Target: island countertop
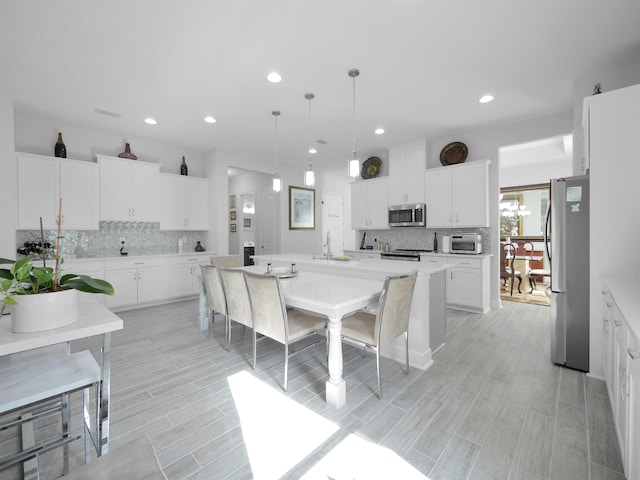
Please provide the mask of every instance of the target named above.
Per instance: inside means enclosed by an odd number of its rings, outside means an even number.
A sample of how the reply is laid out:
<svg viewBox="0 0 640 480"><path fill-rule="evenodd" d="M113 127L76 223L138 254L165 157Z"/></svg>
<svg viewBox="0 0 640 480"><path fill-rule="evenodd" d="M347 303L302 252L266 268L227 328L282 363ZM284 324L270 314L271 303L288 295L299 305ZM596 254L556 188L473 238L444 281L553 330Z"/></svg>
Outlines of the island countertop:
<svg viewBox="0 0 640 480"><path fill-rule="evenodd" d="M313 258L313 254L289 253L266 255L256 255L252 257L257 264L264 265L271 263L275 266L289 266L294 262L297 268L323 272L341 272L345 275L359 276L374 273L387 275L407 273L416 269L421 273L429 275L446 270L450 265L445 262L438 263L426 262L413 262L394 260L387 260L367 258L361 259L354 259L347 257L333 257L328 260L324 257Z"/></svg>

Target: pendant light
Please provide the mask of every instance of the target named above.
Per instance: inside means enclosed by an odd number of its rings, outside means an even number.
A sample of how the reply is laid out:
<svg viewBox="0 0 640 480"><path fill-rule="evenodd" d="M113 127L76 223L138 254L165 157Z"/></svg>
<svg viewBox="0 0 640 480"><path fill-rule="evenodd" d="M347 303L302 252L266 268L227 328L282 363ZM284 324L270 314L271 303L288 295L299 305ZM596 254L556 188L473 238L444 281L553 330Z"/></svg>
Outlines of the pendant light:
<svg viewBox="0 0 640 480"><path fill-rule="evenodd" d="M359 70L354 68L349 70L348 74L353 80L353 158L349 161L348 166L348 170L349 176L354 177L358 176L360 169L360 163L357 157L356 148L356 77L360 74Z"/></svg>
<svg viewBox="0 0 640 480"><path fill-rule="evenodd" d="M278 166L278 116L280 116L281 112L277 110L271 111L275 119L275 172L273 177L272 186L274 192L280 192L282 187L281 179L279 175Z"/></svg>
<svg viewBox="0 0 640 480"><path fill-rule="evenodd" d="M308 133L308 168L304 175L304 182L305 186L311 187L315 185L315 174L312 168L311 155L312 155L311 144L311 100L315 97L313 93L306 93L304 97L308 100L309 106Z"/></svg>

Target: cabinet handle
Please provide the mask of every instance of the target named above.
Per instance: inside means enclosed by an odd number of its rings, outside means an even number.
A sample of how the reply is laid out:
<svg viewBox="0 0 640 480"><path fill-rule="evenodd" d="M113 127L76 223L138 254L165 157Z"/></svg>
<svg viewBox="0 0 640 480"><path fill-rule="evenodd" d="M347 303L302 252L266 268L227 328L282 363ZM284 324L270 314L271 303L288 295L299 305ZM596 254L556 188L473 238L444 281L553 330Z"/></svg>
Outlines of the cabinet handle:
<svg viewBox="0 0 640 480"><path fill-rule="evenodd" d="M470 265L470 262L462 262L459 264L464 265Z"/></svg>
<svg viewBox="0 0 640 480"><path fill-rule="evenodd" d="M609 302L607 302L606 305L608 308L612 308L613 306L613 304Z"/></svg>
<svg viewBox="0 0 640 480"><path fill-rule="evenodd" d="M628 349L628 355L629 355L631 359L635 360L639 358L640 354L640 352L637 350L631 349L629 346Z"/></svg>
<svg viewBox="0 0 640 480"><path fill-rule="evenodd" d="M601 293L601 294L606 296L607 295L607 291L606 290L602 290Z"/></svg>
<svg viewBox="0 0 640 480"><path fill-rule="evenodd" d="M618 327L622 326L623 322L619 320L615 319L614 318L614 322L617 327Z"/></svg>

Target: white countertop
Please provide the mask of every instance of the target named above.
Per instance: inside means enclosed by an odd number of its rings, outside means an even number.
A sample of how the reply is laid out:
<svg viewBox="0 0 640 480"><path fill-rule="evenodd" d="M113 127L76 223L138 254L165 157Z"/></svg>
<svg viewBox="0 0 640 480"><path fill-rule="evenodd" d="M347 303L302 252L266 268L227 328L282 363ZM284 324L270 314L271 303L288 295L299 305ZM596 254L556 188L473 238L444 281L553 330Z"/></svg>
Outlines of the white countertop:
<svg viewBox="0 0 640 480"><path fill-rule="evenodd" d="M215 252L189 252L179 253L175 252L163 253L135 254L121 255L117 254L101 256L86 256L82 257L64 256L64 262L85 262L98 261L117 260L121 259L123 260L139 258L143 258L147 259L151 258L180 257L187 257L200 256L207 257L216 255Z"/></svg>
<svg viewBox="0 0 640 480"><path fill-rule="evenodd" d="M337 270L343 270L347 275L349 271L365 271L389 274L396 274L407 273L415 269L426 274L431 274L445 270L450 267L445 263L432 264L432 263L374 259L373 258L361 259L338 260L334 259L330 260L320 257L314 260L312 254L288 253L283 254L263 255L257 255L252 257L253 259L262 262L271 262L285 265L294 263L298 266L304 265L319 266L329 266L333 267Z"/></svg>
<svg viewBox="0 0 640 480"><path fill-rule="evenodd" d="M485 258L494 256L491 254L457 254L437 252L421 252L420 256L431 257L458 258ZM345 255L349 255L350 253L371 254L381 254L386 252L378 250L370 249L361 249L359 250L344 250Z"/></svg>
<svg viewBox="0 0 640 480"><path fill-rule="evenodd" d="M92 336L123 329L123 320L101 304L93 300L80 300L79 304L79 320L67 326L45 331L33 333L14 333L11 329L11 315L0 316L0 356L19 352Z"/></svg>
<svg viewBox="0 0 640 480"><path fill-rule="evenodd" d="M605 275L601 278L609 291L615 303L622 314L629 329L637 341L640 343L640 277L636 276L610 275Z"/></svg>

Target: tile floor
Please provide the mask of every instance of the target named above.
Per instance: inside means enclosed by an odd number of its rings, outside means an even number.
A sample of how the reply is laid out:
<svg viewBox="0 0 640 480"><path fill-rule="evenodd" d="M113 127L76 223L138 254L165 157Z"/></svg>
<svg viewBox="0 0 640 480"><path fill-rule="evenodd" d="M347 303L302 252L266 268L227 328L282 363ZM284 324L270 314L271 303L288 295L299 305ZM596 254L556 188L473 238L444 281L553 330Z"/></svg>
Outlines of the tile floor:
<svg viewBox="0 0 640 480"><path fill-rule="evenodd" d="M347 404L340 410L327 406L323 399L326 372L324 347L310 349L290 361L289 392L281 391L283 348L266 338L258 343L258 369L251 370L251 332L235 326L230 354L223 349L223 322L217 319L210 339L196 328L197 301L193 301L120 313L126 329L113 335L111 441L115 447L141 434L149 435L168 479L333 478L401 478L447 479L540 480L624 479L605 384L577 372L552 365L549 360L549 307L510 302L484 316L448 310L447 344L434 355L434 365L425 372L412 369L407 377L396 362L382 361L383 399L376 396L375 358L346 345L344 373L347 383ZM61 473L60 452L52 452L41 457L42 479L58 478ZM72 443L72 469L81 463L82 444ZM73 349L99 349L97 340L91 339L73 345ZM9 450L12 440L6 434L0 437L0 455ZM0 479L19 478L16 469L0 472ZM42 423L40 431L56 427ZM340 455L346 455L348 462L339 462Z"/></svg>

